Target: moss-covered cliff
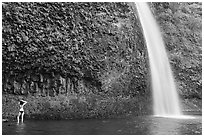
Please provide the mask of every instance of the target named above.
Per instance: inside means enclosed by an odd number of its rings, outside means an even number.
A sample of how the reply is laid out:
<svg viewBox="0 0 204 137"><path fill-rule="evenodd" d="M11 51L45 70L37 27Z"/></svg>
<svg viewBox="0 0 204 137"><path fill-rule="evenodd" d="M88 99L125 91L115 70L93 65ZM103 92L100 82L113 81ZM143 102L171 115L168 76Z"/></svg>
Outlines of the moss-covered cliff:
<svg viewBox="0 0 204 137"><path fill-rule="evenodd" d="M166 48L168 52L172 67L178 86L179 92L183 98L197 98L202 99L202 3L197 2L193 2L189 3L185 2L176 3L172 3L153 3L152 8L153 6L155 16L161 28L163 36L164 41L166 45Z"/></svg>
<svg viewBox="0 0 204 137"><path fill-rule="evenodd" d="M80 2L71 3L57 2L45 3L47 2L27 2L19 3L13 2L11 3L3 3L2 8L2 74L3 94L23 95L32 100L30 104L35 104L32 96L38 100L50 98L57 101L60 97L69 100L71 96L76 97L79 102L80 98L85 98L85 104L91 100L90 95L95 95L103 100L106 98L108 103L114 104L109 97L115 97L115 100L123 99L122 104L130 102L129 97L135 101L131 103L135 105L135 111L140 110L150 112L151 103L151 99L148 58L140 25L136 13L129 3L122 3ZM202 39L201 34L202 7L201 3L150 3L151 8L161 28L161 29L178 87L179 93L183 98L191 99L192 98L201 99L202 87L201 70L202 66L201 59L202 58L201 43ZM5 95L3 98L3 113L10 116L8 106L14 106L9 103L9 99L17 101L17 96L11 97ZM41 104L30 106L29 109L48 111L45 102ZM100 112L96 102L96 106L91 106L96 112ZM123 108L128 106L123 104L119 111ZM35 110L27 113L35 114ZM106 108L107 112L113 108ZM58 108L51 110L57 112ZM51 99L47 104L52 104Z"/></svg>
<svg viewBox="0 0 204 137"><path fill-rule="evenodd" d="M134 15L127 3L3 3L3 42L2 46L3 58L3 90L10 93L21 94L33 93L50 95L69 92L74 93L89 92L102 92L107 93L118 92L118 94L128 94L131 82L134 78L138 80L139 84L145 89L146 82L145 78L147 73L146 56L143 44L143 39L137 22Z"/></svg>

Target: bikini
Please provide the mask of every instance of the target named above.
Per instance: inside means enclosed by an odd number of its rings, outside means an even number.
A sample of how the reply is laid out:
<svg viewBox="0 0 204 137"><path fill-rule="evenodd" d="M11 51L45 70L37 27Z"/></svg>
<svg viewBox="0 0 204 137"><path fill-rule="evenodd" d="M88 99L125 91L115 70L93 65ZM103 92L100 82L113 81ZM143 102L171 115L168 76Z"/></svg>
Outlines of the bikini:
<svg viewBox="0 0 204 137"><path fill-rule="evenodd" d="M24 112L23 105L24 102L20 101L20 113L22 114Z"/></svg>
<svg viewBox="0 0 204 137"><path fill-rule="evenodd" d="M23 107L22 106L21 104L20 107L20 113L23 113L24 111Z"/></svg>

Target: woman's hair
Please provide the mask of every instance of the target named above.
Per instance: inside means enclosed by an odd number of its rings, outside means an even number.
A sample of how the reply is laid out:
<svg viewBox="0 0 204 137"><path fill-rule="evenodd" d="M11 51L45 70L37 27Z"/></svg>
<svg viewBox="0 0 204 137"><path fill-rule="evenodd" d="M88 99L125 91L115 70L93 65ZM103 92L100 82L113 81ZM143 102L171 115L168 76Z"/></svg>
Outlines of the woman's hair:
<svg viewBox="0 0 204 137"><path fill-rule="evenodd" d="M23 105L24 103L21 99L20 101L20 105Z"/></svg>

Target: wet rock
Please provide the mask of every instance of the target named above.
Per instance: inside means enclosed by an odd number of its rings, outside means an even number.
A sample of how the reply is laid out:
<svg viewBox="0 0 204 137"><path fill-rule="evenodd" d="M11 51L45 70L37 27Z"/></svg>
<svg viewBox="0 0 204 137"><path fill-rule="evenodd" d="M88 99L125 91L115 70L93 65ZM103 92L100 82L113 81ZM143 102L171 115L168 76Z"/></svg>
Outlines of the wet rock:
<svg viewBox="0 0 204 137"><path fill-rule="evenodd" d="M61 93L65 93L66 91L66 79L60 76L60 81L59 92Z"/></svg>

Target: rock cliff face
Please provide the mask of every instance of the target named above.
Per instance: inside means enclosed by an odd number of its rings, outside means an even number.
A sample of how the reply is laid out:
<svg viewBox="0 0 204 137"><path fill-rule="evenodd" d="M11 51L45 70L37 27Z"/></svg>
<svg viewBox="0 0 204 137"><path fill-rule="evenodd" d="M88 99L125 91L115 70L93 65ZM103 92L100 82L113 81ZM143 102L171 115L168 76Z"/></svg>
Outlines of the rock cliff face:
<svg viewBox="0 0 204 137"><path fill-rule="evenodd" d="M14 3L3 3L2 10L2 72L3 92L15 94L36 94L44 96L54 96L59 94L86 93L91 92L117 96L120 95L140 96L149 94L150 85L149 78L150 77L147 53L140 25L136 15L127 3L96 3L92 2L86 3L62 3L46 3L36 2ZM202 42L201 32L202 8L201 3L151 3L150 5L155 16L160 26L169 56L171 65L176 78L180 95L186 98L201 98L202 80L201 76L202 60Z"/></svg>
<svg viewBox="0 0 204 137"><path fill-rule="evenodd" d="M2 10L2 90L3 88L2 115L6 118L12 117L15 118L18 112L18 95L24 95L29 102L25 107L26 116L32 118L82 118L113 117L120 114L136 112L138 114L150 114L152 109L151 105L150 78L147 52L139 21L134 11L128 3L105 3L97 2L81 3L77 2L73 3L55 2L50 3L42 2L25 2L19 3L13 2L11 3L3 3ZM174 72L179 93L185 100L187 108L195 104L190 102L200 102L202 90L202 38L201 33L202 23L202 3L151 3L150 5L155 16L160 26L173 71Z"/></svg>
<svg viewBox="0 0 204 137"><path fill-rule="evenodd" d="M202 47L202 3L196 2L189 2L191 3L183 2L176 3L153 3L152 7L156 18L160 26L163 37L169 56L171 65L176 79L178 90L181 96L185 98L196 98L201 99L202 97L201 93L202 93Z"/></svg>
<svg viewBox="0 0 204 137"><path fill-rule="evenodd" d="M53 96L58 94L87 93L92 92L97 93L101 92L105 94L118 95L130 95L143 94L145 88L148 84L147 74L148 68L146 61L147 57L140 28L135 15L127 3L38 3L4 3L2 19L3 25L3 42L2 46L3 58L3 91L14 94L30 94L49 95Z"/></svg>
<svg viewBox="0 0 204 137"><path fill-rule="evenodd" d="M54 77L47 74L48 75L44 74L37 75L33 74L31 75L27 75L26 74L27 78L17 78L13 76L8 77L8 74L4 80L4 86L3 91L13 94L24 95L30 94L34 95L49 96L54 96L60 94L68 95L69 94L82 93L87 91L88 89L91 93L91 90L95 92L99 90L95 87L90 85L88 86L87 84L89 83L84 80L80 80L74 77L70 78L69 77L65 78L59 75L55 75Z"/></svg>

